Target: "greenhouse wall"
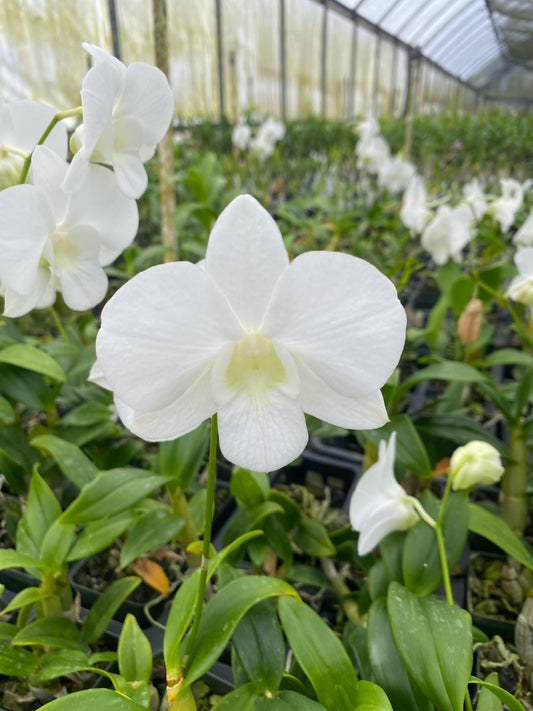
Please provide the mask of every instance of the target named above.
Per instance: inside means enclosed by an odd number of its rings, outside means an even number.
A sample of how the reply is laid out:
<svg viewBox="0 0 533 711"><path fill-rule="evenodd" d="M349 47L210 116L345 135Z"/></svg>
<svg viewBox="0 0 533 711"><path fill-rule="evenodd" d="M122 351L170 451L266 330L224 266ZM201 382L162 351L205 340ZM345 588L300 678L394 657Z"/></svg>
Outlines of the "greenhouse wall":
<svg viewBox="0 0 533 711"><path fill-rule="evenodd" d="M295 119L315 114L330 119L388 115L399 116L410 110L416 113L437 113L444 108L474 110L480 105L475 89L458 80L405 45L333 0L194 0L172 0L168 5L170 77L175 96L177 116L185 120L201 117L219 118L223 114L232 122L249 113ZM79 85L86 71L88 59L80 47L83 40L119 53L123 62L143 61L154 62L152 3L147 0L79 0L75 3L62 0L6 0L0 5L0 77L3 99L43 98L61 108L79 104ZM513 87L513 76L503 76L499 84L504 88ZM113 34L110 10L114 10L117 29Z"/></svg>

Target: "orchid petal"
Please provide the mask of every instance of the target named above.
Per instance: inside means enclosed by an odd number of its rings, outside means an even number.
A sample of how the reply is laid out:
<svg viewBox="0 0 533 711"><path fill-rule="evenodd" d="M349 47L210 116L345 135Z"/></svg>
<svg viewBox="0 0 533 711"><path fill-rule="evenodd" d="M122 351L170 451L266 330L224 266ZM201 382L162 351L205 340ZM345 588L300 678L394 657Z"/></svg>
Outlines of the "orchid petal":
<svg viewBox="0 0 533 711"><path fill-rule="evenodd" d="M280 278L265 317L262 333L282 344L334 390L345 396L359 398L376 391L386 382L398 361L404 345L406 322L405 312L398 299L394 285L371 264L347 254L327 252L309 252L298 256Z"/></svg>
<svg viewBox="0 0 533 711"><path fill-rule="evenodd" d="M30 292L26 294L19 294L14 289L6 288L4 297L5 301L4 315L11 318L15 318L24 315L34 308L48 306L52 304L55 300L55 290L50 287L51 281L51 273L49 267L42 267L37 270L36 278Z"/></svg>
<svg viewBox="0 0 533 711"><path fill-rule="evenodd" d="M116 403L119 414L124 423L133 433L147 441L164 441L174 439L191 431L215 413L217 409L211 392L210 375L210 369L206 368L176 401L164 408L152 412L140 413L117 399Z"/></svg>
<svg viewBox="0 0 533 711"><path fill-rule="evenodd" d="M238 340L244 335L228 306L205 271L189 263L180 262L155 266L139 274L127 283L109 300L102 313L102 326L97 339L97 354L108 381L119 399L140 412L145 413L161 409L176 401L195 381L225 343Z"/></svg>
<svg viewBox="0 0 533 711"><path fill-rule="evenodd" d="M33 185L19 185L0 191L0 249L2 256L0 263L0 280L6 287L10 287L22 295L32 293L37 279L40 259L47 240L55 228L55 221L51 206L41 190Z"/></svg>
<svg viewBox="0 0 533 711"><path fill-rule="evenodd" d="M31 182L40 188L46 196L53 209L56 222L59 223L64 216L66 209L68 198L67 194L60 188L65 178L68 168L68 163L57 155L52 151L44 146L38 146L33 153L31 167Z"/></svg>
<svg viewBox="0 0 533 711"><path fill-rule="evenodd" d="M134 199L138 198L145 192L148 182L147 174L143 164L139 157L133 154L122 153L114 155L114 164L115 174L118 186L122 193L128 198Z"/></svg>
<svg viewBox="0 0 533 711"><path fill-rule="evenodd" d="M287 268L289 261L279 229L270 215L255 199L248 195L242 195L233 200L219 217L211 233L206 254L206 267L207 271L223 292L244 328L257 331L261 323L274 287L281 273Z"/></svg>
<svg viewBox="0 0 533 711"><path fill-rule="evenodd" d="M55 116L56 112L51 106L28 100L23 100L4 105L4 110L9 117L12 128L9 137L2 136L0 143L4 142L9 143L28 153L34 149L46 129ZM68 149L68 141L66 128L62 123L58 123L53 129L44 144L62 158L66 160Z"/></svg>
<svg viewBox="0 0 533 711"><path fill-rule="evenodd" d="M99 249L99 243L98 236L92 227L85 225L79 225L70 230L64 237L54 239L54 272L59 283L65 303L74 310L84 310L94 307L104 299L107 291L108 282L107 277L98 261Z"/></svg>
<svg viewBox="0 0 533 711"><path fill-rule="evenodd" d="M377 507L374 501L373 508L374 516L361 531L358 542L358 551L359 555L365 555L371 552L385 536L394 531L399 531L404 530L412 525L413 508L408 504L401 502L389 502L381 506Z"/></svg>
<svg viewBox="0 0 533 711"><path fill-rule="evenodd" d="M382 427L389 420L381 392L377 390L360 398L352 398L341 395L320 378L301 361L297 362L301 380L301 386L300 399L304 412L336 426L355 430L374 429Z"/></svg>
<svg viewBox="0 0 533 711"><path fill-rule="evenodd" d="M268 401L263 407L259 407L245 394L241 394L219 408L218 417L220 444L221 451L228 460L242 467L256 471L272 471L286 465L301 454L307 443L308 437L305 419L300 403L277 390L271 390Z"/></svg>

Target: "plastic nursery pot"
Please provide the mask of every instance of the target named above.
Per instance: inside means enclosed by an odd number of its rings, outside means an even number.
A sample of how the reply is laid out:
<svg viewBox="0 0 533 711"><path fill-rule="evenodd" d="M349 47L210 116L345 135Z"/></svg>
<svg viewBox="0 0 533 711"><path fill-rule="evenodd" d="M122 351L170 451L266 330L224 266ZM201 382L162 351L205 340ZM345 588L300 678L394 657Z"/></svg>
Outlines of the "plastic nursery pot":
<svg viewBox="0 0 533 711"><path fill-rule="evenodd" d="M504 556L495 554L478 552L471 555L467 576L466 597L466 607L472 616L473 624L490 637L497 635L506 642L513 643L517 618L523 603L531 586L531 580L527 573L518 568Z"/></svg>
<svg viewBox="0 0 533 711"><path fill-rule="evenodd" d="M337 460L350 462L361 469L363 463L364 455L356 439L351 433L345 436L324 438L322 437L312 437L310 441L310 450L319 454L330 457Z"/></svg>
<svg viewBox="0 0 533 711"><path fill-rule="evenodd" d="M104 590L116 579L114 572L106 570L102 566L102 561L106 559L104 553L75 562L69 572L69 580L75 592L80 594L82 606L91 608ZM142 581L128 600L124 601L115 614L114 619L122 622L129 613L133 614L141 627L145 628L152 624L152 619L157 620L161 615L167 599ZM148 608L150 617L146 614Z"/></svg>

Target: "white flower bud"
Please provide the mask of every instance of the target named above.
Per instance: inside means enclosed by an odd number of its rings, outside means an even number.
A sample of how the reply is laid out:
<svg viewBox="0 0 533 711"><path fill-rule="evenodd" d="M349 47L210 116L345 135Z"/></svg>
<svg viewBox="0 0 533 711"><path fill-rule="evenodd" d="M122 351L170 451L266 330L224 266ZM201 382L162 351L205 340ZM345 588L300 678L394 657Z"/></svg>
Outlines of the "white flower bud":
<svg viewBox="0 0 533 711"><path fill-rule="evenodd" d="M457 490L467 489L477 484L492 484L498 482L504 471L499 452L491 445L482 441L473 441L455 450L450 461L450 477L452 481L452 489Z"/></svg>

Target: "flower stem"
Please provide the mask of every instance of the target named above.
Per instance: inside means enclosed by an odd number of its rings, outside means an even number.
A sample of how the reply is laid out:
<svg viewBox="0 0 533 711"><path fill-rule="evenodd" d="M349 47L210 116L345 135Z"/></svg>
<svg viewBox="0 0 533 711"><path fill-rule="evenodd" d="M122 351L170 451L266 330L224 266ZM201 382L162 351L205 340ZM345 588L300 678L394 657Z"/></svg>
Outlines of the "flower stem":
<svg viewBox="0 0 533 711"><path fill-rule="evenodd" d="M42 145L46 140L57 123L62 120L73 116L82 115L82 107L80 106L72 109L57 113L50 122L36 145ZM26 156L21 175L20 182L21 184L25 183L26 178L30 168L33 152Z"/></svg>
<svg viewBox="0 0 533 711"><path fill-rule="evenodd" d="M66 343L70 342L67 334L64 328L54 307L50 306L49 308L55 324L61 336Z"/></svg>
<svg viewBox="0 0 533 711"><path fill-rule="evenodd" d="M210 553L212 525L216 477L216 459L218 439L218 434L217 415L214 413L211 423L211 433L209 457L205 518L202 558L198 591L193 624L188 640L186 648L183 666L185 667L194 647L195 640L197 635L202 615L207 579L208 565Z"/></svg>

